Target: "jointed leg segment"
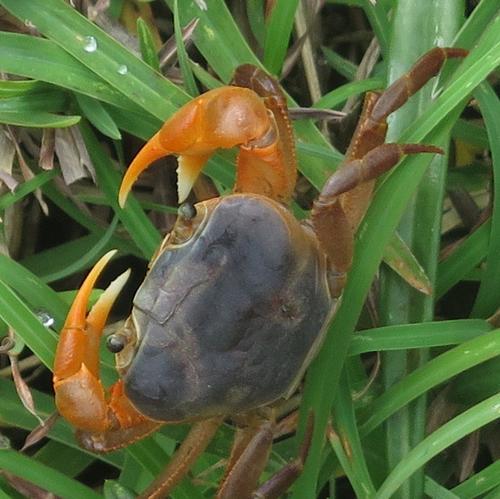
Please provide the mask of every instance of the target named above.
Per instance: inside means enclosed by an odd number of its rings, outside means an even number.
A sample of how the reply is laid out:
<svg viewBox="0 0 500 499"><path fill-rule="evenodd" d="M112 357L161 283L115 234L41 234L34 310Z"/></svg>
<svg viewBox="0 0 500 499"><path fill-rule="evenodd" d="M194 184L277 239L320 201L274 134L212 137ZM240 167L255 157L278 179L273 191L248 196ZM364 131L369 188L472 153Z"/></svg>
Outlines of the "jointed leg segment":
<svg viewBox="0 0 500 499"><path fill-rule="evenodd" d="M319 240L330 260L334 273L332 280L332 292L337 295L343 287L346 273L350 267L352 259L354 235L369 203L376 178L396 165L403 155L419 153L443 153L438 147L415 144L384 144L387 127L386 118L401 106L431 78L437 74L447 58L467 56L467 50L451 48L436 48L423 55L410 70L379 95L374 93L368 94L359 123L347 152L345 161L326 183L314 205L311 216L312 223Z"/></svg>

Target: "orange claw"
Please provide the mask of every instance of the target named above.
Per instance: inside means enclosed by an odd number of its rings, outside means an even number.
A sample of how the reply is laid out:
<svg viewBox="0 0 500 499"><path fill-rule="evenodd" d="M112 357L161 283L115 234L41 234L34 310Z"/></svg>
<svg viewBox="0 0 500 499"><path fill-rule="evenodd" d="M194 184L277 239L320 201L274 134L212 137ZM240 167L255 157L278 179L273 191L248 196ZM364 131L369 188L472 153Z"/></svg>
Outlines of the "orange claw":
<svg viewBox="0 0 500 499"><path fill-rule="evenodd" d="M92 308L88 316L86 311L90 295L99 276L117 250L109 252L98 261L85 280L78 292L65 322L56 351L53 382L56 396L56 404L60 413L76 427L92 431L101 431L109 426L108 407L104 389L99 378L99 341L110 310L129 275L129 271L125 272L109 285Z"/></svg>
<svg viewBox="0 0 500 499"><path fill-rule="evenodd" d="M187 104L177 111L145 145L132 162L123 179L119 194L119 203L122 208L133 184L140 174L144 170L154 161L164 156L175 154L179 155L178 184L180 203L187 197L198 175L212 154L219 148L231 148L237 146L241 148L239 168L249 166L249 170L241 188L248 192L257 192L277 198L285 198L291 195L289 171L295 175L295 164L291 166L285 164L294 153L284 154L283 149L287 148L290 141L282 130L282 117L277 115L277 110L266 104L267 100L252 90L244 87L226 86L206 92ZM252 158L265 167L263 179L260 166L252 172ZM273 172L267 175L266 168ZM272 188L269 194L269 183Z"/></svg>

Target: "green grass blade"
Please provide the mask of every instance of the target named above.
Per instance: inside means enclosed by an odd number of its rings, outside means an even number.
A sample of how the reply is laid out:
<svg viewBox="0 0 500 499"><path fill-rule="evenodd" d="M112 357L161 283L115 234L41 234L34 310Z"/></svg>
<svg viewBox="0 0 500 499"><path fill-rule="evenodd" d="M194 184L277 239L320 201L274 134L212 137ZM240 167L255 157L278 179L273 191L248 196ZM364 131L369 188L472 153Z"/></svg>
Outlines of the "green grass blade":
<svg viewBox="0 0 500 499"><path fill-rule="evenodd" d="M292 32L295 13L298 5L298 0L278 0L273 6L268 20L267 21L266 34L264 44L264 54L263 61L266 68L271 74L280 75L283 64L287 51L290 38Z"/></svg>
<svg viewBox="0 0 500 499"><path fill-rule="evenodd" d="M452 492L462 499L472 499L479 496L479 495L487 492L491 489L500 485L500 460L498 460L473 475L465 481L452 489Z"/></svg>
<svg viewBox="0 0 500 499"><path fill-rule="evenodd" d="M53 170L40 173L36 175L31 179L24 182L17 187L14 192L11 192L0 196L0 212L19 201L54 178L57 174L57 170Z"/></svg>
<svg viewBox="0 0 500 499"><path fill-rule="evenodd" d="M428 476L425 476L424 491L426 495L433 499L460 499L460 497L444 487Z"/></svg>
<svg viewBox="0 0 500 499"><path fill-rule="evenodd" d="M106 231L101 234L93 234L68 243L57 248L51 248L45 255L42 251L22 262L26 267L34 269L39 268L43 268L45 272L39 276L45 283L54 282L91 267L107 250L113 249L111 242L112 238L117 226L118 219L115 217ZM87 247L87 251L81 252L85 247ZM44 255L47 261L43 262Z"/></svg>
<svg viewBox="0 0 500 499"><path fill-rule="evenodd" d="M383 6L380 2L375 3L369 0L363 0L363 9L378 40L384 58L387 58L389 51L389 36L391 31L388 18ZM397 24L396 20L395 24Z"/></svg>
<svg viewBox="0 0 500 499"><path fill-rule="evenodd" d="M438 271L438 276L435 293L437 298L442 296L453 286L470 273L486 256L488 252L491 227L491 221L489 220L477 229L463 242L444 260L439 264Z"/></svg>
<svg viewBox="0 0 500 499"><path fill-rule="evenodd" d="M199 93L189 61L188 55L184 44L179 16L178 0L174 0L174 27L178 61L182 74L185 88L188 94L193 97L196 97Z"/></svg>
<svg viewBox="0 0 500 499"><path fill-rule="evenodd" d="M1 111L0 109L0 123L26 127L43 128L63 128L75 125L80 121L81 117L79 116L63 116L51 113L40 111L29 111L19 112Z"/></svg>
<svg viewBox="0 0 500 499"><path fill-rule="evenodd" d="M393 350L403 350L419 348L427 348L459 344L491 331L492 327L487 321L476 319L456 320L395 325L376 328L360 332L353 336L349 351L350 356L369 352Z"/></svg>
<svg viewBox="0 0 500 499"><path fill-rule="evenodd" d="M139 39L141 54L144 61L154 70L159 72L160 70L159 60L153 37L151 32L146 22L141 18L137 18L137 32Z"/></svg>
<svg viewBox="0 0 500 499"><path fill-rule="evenodd" d="M346 84L325 94L318 101L314 103L312 107L317 108L335 108L352 96L374 90L383 88L384 82L378 78L369 78L369 79L354 81Z"/></svg>
<svg viewBox="0 0 500 499"><path fill-rule="evenodd" d="M386 58L390 84L403 75L419 57L434 46L437 36L443 45L450 45L459 28L463 17L464 4L455 0L442 0L429 4L407 0L400 0L396 5L390 48ZM433 156L415 195L405 210L398 228L398 233L422 267L428 282L427 289L433 289L436 276L437 262L440 249L440 236L441 216L448 160L446 156ZM428 321L434 318L434 300L431 294L424 295L411 288L395 274L382 266L381 271L381 295L379 311L381 322L386 325ZM424 438L426 419L426 391L421 391L420 397L388 419L385 426L386 442L387 470L391 470L407 453L409 449ZM408 379L408 373L417 367L426 364L429 354L425 348L410 352L402 351L387 352L382 358L382 374L385 391L390 391L391 387ZM423 114L432 101L432 82L428 83L400 109L391 115L387 138L388 142L398 142L404 131L418 116ZM399 499L423 496L424 480L424 470L418 470L409 481L405 482L398 495ZM448 132L438 143L446 152L449 139Z"/></svg>
<svg viewBox="0 0 500 499"><path fill-rule="evenodd" d="M0 254L0 274L4 283L24 298L27 303L35 310L46 311L55 319L57 326L61 326L64 321L67 311L67 306L65 303L53 289L44 284L40 278L18 263L5 255Z"/></svg>
<svg viewBox="0 0 500 499"><path fill-rule="evenodd" d="M498 256L500 252L500 124L498 120L500 113L500 100L490 85L484 83L475 91L475 96L479 103L484 120L490 142L493 165L493 203L491 215L491 227L488 252L485 264L485 269L478 293L471 313L471 317L487 317L495 312L500 306L500 297L498 291L500 287L500 269L498 263Z"/></svg>
<svg viewBox="0 0 500 499"><path fill-rule="evenodd" d="M440 452L470 433L499 418L500 414L500 393L485 400L454 418L427 437L419 444L396 466L377 492L376 499L389 499L396 490L418 469Z"/></svg>
<svg viewBox="0 0 500 499"><path fill-rule="evenodd" d="M75 94L76 99L80 108L87 119L100 131L105 135L115 140L121 140L121 135L119 129L103 105L98 101L82 94Z"/></svg>
<svg viewBox="0 0 500 499"><path fill-rule="evenodd" d="M362 424L361 431L363 435L368 434L391 415L423 393L456 375L482 362L500 355L500 339L499 330L494 330L471 340L452 349L431 360L408 375L398 383L385 391L382 395L369 405L369 418Z"/></svg>
<svg viewBox="0 0 500 499"><path fill-rule="evenodd" d="M357 66L351 62L327 47L322 47L322 51L328 64L340 74L348 80L354 80L356 76L357 70Z"/></svg>
<svg viewBox="0 0 500 499"><path fill-rule="evenodd" d="M51 369L53 364L56 341L56 335L51 331L43 326L41 322L31 310L27 306L24 301L19 298L10 287L0 280L0 318L10 326L21 338L26 344L47 367Z"/></svg>
<svg viewBox="0 0 500 499"><path fill-rule="evenodd" d="M81 64L53 41L21 34L0 32L0 69L5 72L45 81L66 89L78 92L126 109L131 106L137 109L128 98L109 86L98 76ZM37 53L37 57L32 56Z"/></svg>
<svg viewBox="0 0 500 499"><path fill-rule="evenodd" d="M138 247L146 258L150 259L160 242L160 236L133 196L129 196L126 206L123 209L118 206L118 191L121 179L117 171L116 171L94 135L88 126L81 126L82 134L96 171L97 179L100 187L106 196L109 204L114 210Z"/></svg>
<svg viewBox="0 0 500 499"><path fill-rule="evenodd" d="M5 449L0 449L0 468L33 483L46 490L52 492L58 496L76 499L102 499L102 496L96 493L90 488L72 479L50 467L38 462L34 459L13 450Z"/></svg>
<svg viewBox="0 0 500 499"><path fill-rule="evenodd" d="M354 410L352 396L352 390L346 370L345 368L340 385L339 393L333 409L333 415L334 429L342 443L342 448L345 452L337 455L339 461L344 462L344 467L348 463L345 471L358 499L374 497L375 487L369 473L358 431Z"/></svg>
<svg viewBox="0 0 500 499"><path fill-rule="evenodd" d="M128 97L141 107L163 121L174 112L176 108L187 101L187 95L176 86L151 69L148 65L136 57L103 31L62 0L1 0L0 3L12 14L20 19L29 19L43 35L54 41L81 63L105 81L114 89Z"/></svg>

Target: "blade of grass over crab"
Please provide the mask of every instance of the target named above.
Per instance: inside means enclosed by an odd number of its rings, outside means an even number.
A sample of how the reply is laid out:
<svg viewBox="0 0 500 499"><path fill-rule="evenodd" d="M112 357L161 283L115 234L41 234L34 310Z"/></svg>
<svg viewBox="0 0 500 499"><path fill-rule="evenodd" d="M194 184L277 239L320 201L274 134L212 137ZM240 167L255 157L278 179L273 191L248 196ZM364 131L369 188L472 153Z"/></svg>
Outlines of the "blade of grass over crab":
<svg viewBox="0 0 500 499"><path fill-rule="evenodd" d="M500 355L500 341L499 330L494 330L461 344L433 359L415 370L400 381L389 388L379 397L366 407L368 417L361 427L360 431L362 435L367 435L391 415L423 393L452 377L482 362Z"/></svg>
<svg viewBox="0 0 500 499"><path fill-rule="evenodd" d="M459 344L485 334L494 328L486 321L478 319L429 322L414 324L404 324L370 329L354 335L350 344L349 355L353 356L369 352L393 350L402 350L420 348L426 348Z"/></svg>
<svg viewBox="0 0 500 499"><path fill-rule="evenodd" d="M485 82L475 91L474 96L478 101L490 141L490 145L493 167L493 191L492 195L493 203L491 215L491 227L488 252L485 264L486 266L471 314L472 317L487 317L493 314L500 306L500 297L498 293L500 286L500 271L498 263L498 256L500 252L500 125L497 120L500 113L500 100L489 84Z"/></svg>
<svg viewBox="0 0 500 499"><path fill-rule="evenodd" d="M159 60L157 51L153 37L151 31L146 22L141 18L137 18L137 33L139 40L140 47L142 58L152 69L159 72L160 68Z"/></svg>
<svg viewBox="0 0 500 499"><path fill-rule="evenodd" d="M384 84L383 80L379 78L369 78L369 79L354 81L341 86L327 93L312 105L313 108L327 108L331 109L346 101L351 96L383 88Z"/></svg>
<svg viewBox="0 0 500 499"><path fill-rule="evenodd" d="M118 206L118 187L120 183L120 177L100 145L90 128L83 123L81 129L84 140L96 171L97 178L99 185L106 197L110 206L114 209L123 224L136 244L138 248L147 259L151 257L159 244L161 239L158 233L135 199L129 199L126 211Z"/></svg>
<svg viewBox="0 0 500 499"><path fill-rule="evenodd" d="M396 466L377 492L377 499L389 499L409 477L437 454L470 433L499 418L500 394L497 394L472 407L451 420L427 437L409 452Z"/></svg>
<svg viewBox="0 0 500 499"><path fill-rule="evenodd" d="M82 112L89 121L100 131L105 135L115 140L121 140L121 133L112 118L100 102L85 95L76 93L75 97Z"/></svg>
<svg viewBox="0 0 500 499"><path fill-rule="evenodd" d="M189 61L189 58L184 43L182 30L179 17L178 0L174 0L174 31L177 50L177 55L179 64L183 78L184 86L188 94L192 97L196 97L199 93Z"/></svg>
<svg viewBox="0 0 500 499"><path fill-rule="evenodd" d="M17 187L14 192L10 192L1 196L0 197L0 212L19 201L54 178L57 174L56 170L42 172L36 175L31 179L24 182Z"/></svg>
<svg viewBox="0 0 500 499"><path fill-rule="evenodd" d="M438 271L438 277L435 290L436 298L440 298L452 287L467 276L486 256L488 252L491 228L491 220L488 220L472 233L444 260L439 264Z"/></svg>
<svg viewBox="0 0 500 499"><path fill-rule="evenodd" d="M309 497L314 494L317 474L319 469L321 442L328 415L338 383L341 367L347 354L350 338L374 275L382 256L385 247L428 164L428 159L414 156L403 160L399 166L379 187L359 231L355 248L354 263L344 293L342 304L332 322L323 347L307 374L297 442L302 438L307 411L314 406L316 419L312 445L302 476L298 480L294 490L294 499ZM404 134L405 142L439 143L458 116L460 109L456 109L473 89L500 63L500 32L495 18L485 31L477 46L462 63L458 75L429 108L423 117L417 119Z"/></svg>
<svg viewBox="0 0 500 499"><path fill-rule="evenodd" d="M188 97L183 91L151 69L146 63L131 55L129 51L69 5L59 0L1 0L0 3L11 13L20 19L29 19L43 35L59 44L63 49L96 74L115 90L126 96L132 96L136 104L163 121L179 106L187 101Z"/></svg>
<svg viewBox="0 0 500 499"><path fill-rule="evenodd" d="M263 59L264 65L269 72L274 75L279 76L285 59L291 34L293 29L295 13L298 5L298 0L277 0L273 5L270 12L269 17L266 21L266 30L264 42L264 52Z"/></svg>
<svg viewBox="0 0 500 499"><path fill-rule="evenodd" d="M488 492L491 489L500 485L500 460L497 460L480 471L476 473L469 478L452 489L451 491L461 498L466 499L477 497L481 494Z"/></svg>
<svg viewBox="0 0 500 499"><path fill-rule="evenodd" d="M54 469L16 451L7 449L0 449L0 468L37 485L43 489L53 493L61 497L71 497L75 499L97 499L102 497L88 487L77 481L69 478L62 473L55 470Z"/></svg>

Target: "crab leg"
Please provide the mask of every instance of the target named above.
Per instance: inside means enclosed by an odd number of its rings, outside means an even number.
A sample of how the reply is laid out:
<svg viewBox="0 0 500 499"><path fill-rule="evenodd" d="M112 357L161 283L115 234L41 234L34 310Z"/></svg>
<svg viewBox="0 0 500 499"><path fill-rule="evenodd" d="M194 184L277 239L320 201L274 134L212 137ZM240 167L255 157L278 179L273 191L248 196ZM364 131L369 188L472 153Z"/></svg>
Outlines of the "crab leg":
<svg viewBox="0 0 500 499"><path fill-rule="evenodd" d="M342 205L340 196L344 193L349 192L366 182L370 182L396 165L404 155L410 154L427 153L440 154L444 152L439 148L431 145L411 144L382 144L369 152L362 158L346 162L328 179L321 192L319 197L315 200L311 214L311 221L317 236L337 275L333 279L332 291L335 295L342 289L345 278L345 273L349 270L352 260L353 253L354 235L350 221Z"/></svg>
<svg viewBox="0 0 500 499"><path fill-rule="evenodd" d="M422 56L409 71L387 88L382 94L372 93L367 94L359 122L350 145L346 153L345 161L326 183L314 205L311 215L312 223L318 238L328 256L333 268L331 284L333 294L338 295L343 287L347 271L350 267L352 259L354 235L365 213L371 198L376 178L397 164L403 154L427 153L443 153L440 149L432 146L384 144L387 128L386 118L401 106L429 80L438 73L447 58L465 57L468 51L456 48L434 48Z"/></svg>
<svg viewBox="0 0 500 499"><path fill-rule="evenodd" d="M80 439L85 446L94 450L109 450L105 445L101 447L97 440L94 446L86 434L96 435L120 428L129 428L139 425L152 427L153 423L146 419L133 408L124 395L121 383L116 383L111 389L109 401L99 376L99 341L111 308L128 277L129 271L125 272L108 286L87 316L86 311L90 295L99 276L116 251L111 251L102 257L96 264L87 277L79 290L70 310L60 336L55 358L53 382L57 407L62 416L83 433ZM154 430L159 423L154 423Z"/></svg>
<svg viewBox="0 0 500 499"><path fill-rule="evenodd" d="M133 184L138 177L153 161L171 154L179 154L179 201L183 201L189 193L194 182L206 162L217 149L239 147L241 151L238 163L240 170L248 170L238 182L240 190L262 193L278 199L290 197L293 190L295 178L288 178L295 173L295 165L285 166L290 157L285 152L281 140L280 127L283 118L275 119L272 108L268 110L264 99L250 89L241 87L222 87L205 93L184 106L165 122L161 129L149 140L130 165L123 179L119 194L119 202L122 207ZM263 168L252 169L251 165L254 158Z"/></svg>
<svg viewBox="0 0 500 499"><path fill-rule="evenodd" d="M256 490L258 481L267 463L273 440L275 426L274 421L265 419L250 427L239 430L237 434L228 465L228 469L217 494L217 499L229 499L233 498L246 499L256 498L269 499L280 497L300 475L310 447L313 425L313 419L312 414L308 420L306 434L297 457L278 471Z"/></svg>
<svg viewBox="0 0 500 499"><path fill-rule="evenodd" d="M372 149L384 143L387 129L387 117L401 106L433 77L438 73L445 61L449 58L465 57L468 51L458 48L443 48L437 47L424 54L408 71L393 83L382 93L370 93L366 95L362 113L350 145L346 153L346 161L361 158ZM353 231L355 231L364 215L369 204L374 185L374 180L362 184L341 196L341 203Z"/></svg>
<svg viewBox="0 0 500 499"><path fill-rule="evenodd" d="M170 460L168 464L161 473L144 492L139 495L137 499L159 499L168 496L169 492L182 480L196 460L204 451L213 438L223 419L222 417L216 417L194 423L190 431Z"/></svg>

